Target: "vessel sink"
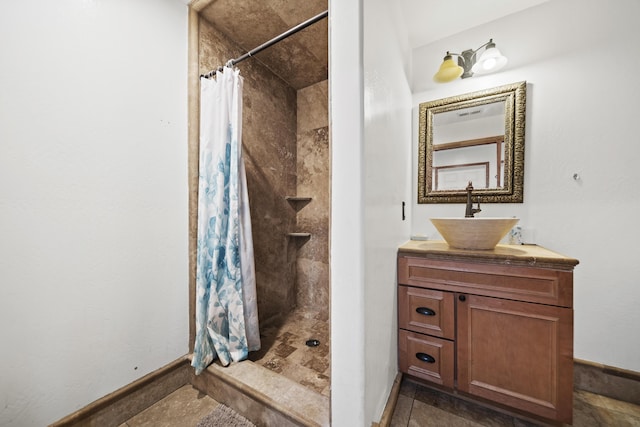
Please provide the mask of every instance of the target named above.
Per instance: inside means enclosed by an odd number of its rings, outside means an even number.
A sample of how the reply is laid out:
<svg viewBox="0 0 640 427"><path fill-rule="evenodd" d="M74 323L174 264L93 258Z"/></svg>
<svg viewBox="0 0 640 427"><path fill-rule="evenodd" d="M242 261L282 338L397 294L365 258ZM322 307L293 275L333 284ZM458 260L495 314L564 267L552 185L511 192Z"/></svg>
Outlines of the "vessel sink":
<svg viewBox="0 0 640 427"><path fill-rule="evenodd" d="M450 247L459 249L490 250L494 248L500 241L519 220L518 218L497 218L431 218L430 220Z"/></svg>

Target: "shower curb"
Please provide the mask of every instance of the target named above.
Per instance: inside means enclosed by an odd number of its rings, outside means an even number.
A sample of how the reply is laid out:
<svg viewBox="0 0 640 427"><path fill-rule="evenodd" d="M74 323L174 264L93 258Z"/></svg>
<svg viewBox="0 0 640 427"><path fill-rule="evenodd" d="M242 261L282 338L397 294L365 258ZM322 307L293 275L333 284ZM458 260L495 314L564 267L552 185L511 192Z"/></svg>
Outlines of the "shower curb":
<svg viewBox="0 0 640 427"><path fill-rule="evenodd" d="M280 427L290 426L319 427L330 426L329 403L328 398L249 360L246 360L223 367L216 363L211 365L199 375L192 374L191 384L217 401L229 406L259 426L269 426L276 425Z"/></svg>

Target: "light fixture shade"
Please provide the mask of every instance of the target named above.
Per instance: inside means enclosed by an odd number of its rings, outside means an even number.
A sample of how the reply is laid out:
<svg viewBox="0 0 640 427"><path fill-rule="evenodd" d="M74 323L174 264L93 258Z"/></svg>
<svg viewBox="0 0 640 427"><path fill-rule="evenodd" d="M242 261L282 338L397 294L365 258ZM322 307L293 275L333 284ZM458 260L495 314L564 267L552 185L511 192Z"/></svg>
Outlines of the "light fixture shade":
<svg viewBox="0 0 640 427"><path fill-rule="evenodd" d="M499 50L495 46L495 44L491 43L488 48L484 51L472 68L473 74L485 74L493 72L498 70L505 66L507 62L507 58L501 54Z"/></svg>
<svg viewBox="0 0 640 427"><path fill-rule="evenodd" d="M451 55L446 55L438 71L433 77L433 80L438 83L443 83L450 82L456 79L462 75L464 71L463 67L460 66L453 60Z"/></svg>

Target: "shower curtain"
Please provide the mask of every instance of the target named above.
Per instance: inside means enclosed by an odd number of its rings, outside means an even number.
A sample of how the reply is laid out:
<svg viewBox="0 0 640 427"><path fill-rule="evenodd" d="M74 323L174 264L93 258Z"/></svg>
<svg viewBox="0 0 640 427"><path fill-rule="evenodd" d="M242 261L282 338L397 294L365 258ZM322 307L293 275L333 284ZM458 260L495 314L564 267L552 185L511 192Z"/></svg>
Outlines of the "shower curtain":
<svg viewBox="0 0 640 427"><path fill-rule="evenodd" d="M201 78L200 138L196 270L196 335L192 365L198 375L217 357L223 366L245 359L249 352L260 348L252 238L246 179L242 154L242 94L243 80L238 70L227 65L214 79Z"/></svg>

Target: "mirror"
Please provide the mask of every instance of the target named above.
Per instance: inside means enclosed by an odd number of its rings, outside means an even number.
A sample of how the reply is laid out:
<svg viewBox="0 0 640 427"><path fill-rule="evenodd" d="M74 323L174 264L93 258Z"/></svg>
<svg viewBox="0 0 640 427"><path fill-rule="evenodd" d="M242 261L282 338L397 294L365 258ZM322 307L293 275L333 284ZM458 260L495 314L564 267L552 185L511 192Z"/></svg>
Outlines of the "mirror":
<svg viewBox="0 0 640 427"><path fill-rule="evenodd" d="M469 181L473 181L474 193L480 203L523 203L526 81L443 99L419 104L418 203L466 203L466 187Z"/></svg>

